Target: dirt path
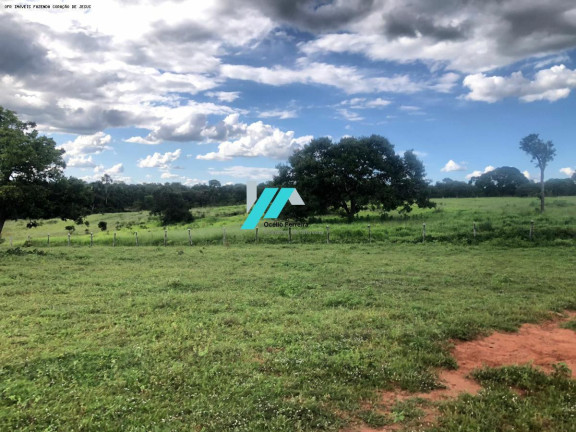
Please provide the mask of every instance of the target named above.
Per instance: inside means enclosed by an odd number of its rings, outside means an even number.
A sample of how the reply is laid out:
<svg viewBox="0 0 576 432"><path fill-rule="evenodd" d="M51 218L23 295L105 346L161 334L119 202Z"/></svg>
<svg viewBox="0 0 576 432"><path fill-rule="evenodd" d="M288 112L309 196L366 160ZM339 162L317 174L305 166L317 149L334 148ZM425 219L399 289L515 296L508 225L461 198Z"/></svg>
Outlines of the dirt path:
<svg viewBox="0 0 576 432"><path fill-rule="evenodd" d="M452 353L457 362L459 369L452 371L441 370L439 374L441 380L448 388L436 390L428 393L410 393L403 391L383 392L380 401L384 410L389 409L399 402L416 397L431 401L439 401L456 397L462 393L475 394L481 389L480 385L466 376L473 370L484 366L497 367L508 365L521 365L530 363L541 368L547 372L551 372L553 364L563 362L573 371L573 378L576 373L576 332L559 326L564 322L576 318L576 312L566 312L566 317L540 324L523 324L517 333L494 333L487 337L472 341L456 343ZM374 429L365 426L347 430L347 432L371 432L396 431L401 429L402 425L396 424L382 428ZM435 420L436 412L432 407L420 422L422 426L430 425Z"/></svg>

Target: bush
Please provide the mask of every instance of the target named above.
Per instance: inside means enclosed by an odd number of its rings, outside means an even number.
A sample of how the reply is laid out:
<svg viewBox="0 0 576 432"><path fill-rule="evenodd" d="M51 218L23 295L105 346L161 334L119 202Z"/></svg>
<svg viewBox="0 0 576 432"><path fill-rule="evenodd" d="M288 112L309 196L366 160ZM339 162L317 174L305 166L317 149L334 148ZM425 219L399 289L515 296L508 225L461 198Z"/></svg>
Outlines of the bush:
<svg viewBox="0 0 576 432"><path fill-rule="evenodd" d="M103 221L100 221L98 224L98 228L102 231L106 231L107 229L107 222Z"/></svg>
<svg viewBox="0 0 576 432"><path fill-rule="evenodd" d="M70 226L66 226L65 229L66 230L70 233L73 233L75 231L75 227L72 225L68 225Z"/></svg>

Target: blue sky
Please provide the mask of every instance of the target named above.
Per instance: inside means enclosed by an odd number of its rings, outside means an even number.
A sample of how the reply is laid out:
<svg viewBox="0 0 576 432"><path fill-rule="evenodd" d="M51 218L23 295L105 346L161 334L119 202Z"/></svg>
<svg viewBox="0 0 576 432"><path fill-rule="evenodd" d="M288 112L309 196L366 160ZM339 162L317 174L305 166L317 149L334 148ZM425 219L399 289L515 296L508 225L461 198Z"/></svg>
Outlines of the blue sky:
<svg viewBox="0 0 576 432"><path fill-rule="evenodd" d="M0 104L33 122L66 150L67 174L91 181L108 172L116 181L197 183L217 179L224 183L271 179L275 166L315 137L330 136L336 141L345 135L359 136L379 134L388 138L399 152L413 148L425 164L428 178L435 181L448 177L460 180L503 165L515 166L533 179L539 173L518 147L521 138L533 132L554 143L558 154L547 170L547 177L567 178L576 170L576 97L576 3L562 0L543 3L530 0L479 1L401 0L248 0L240 3L227 0L163 2L98 0L89 11L3 8L0 12ZM32 6L43 2L27 1Z"/></svg>

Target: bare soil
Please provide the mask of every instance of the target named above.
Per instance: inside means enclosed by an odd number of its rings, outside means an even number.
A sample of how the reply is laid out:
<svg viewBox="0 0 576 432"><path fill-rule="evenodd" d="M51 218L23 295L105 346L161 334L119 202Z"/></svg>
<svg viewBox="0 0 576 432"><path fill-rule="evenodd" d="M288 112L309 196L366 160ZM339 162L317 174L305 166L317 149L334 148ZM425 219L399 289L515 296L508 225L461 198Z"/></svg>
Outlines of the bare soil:
<svg viewBox="0 0 576 432"><path fill-rule="evenodd" d="M411 393L404 391L388 391L382 393L378 410L383 413L389 412L396 403L409 399L418 398L435 402L458 397L462 393L476 394L482 387L468 376L472 370L486 366L491 367L499 367L507 365L520 365L531 364L547 372L551 372L555 363L564 362L573 372L573 378L576 371L576 331L560 328L561 323L576 318L576 312L566 312L563 317L540 324L523 324L517 333L502 333L496 332L486 338L465 342L456 342L452 354L458 365L458 370L439 370L439 378L446 387L426 393ZM437 413L436 408L432 406L423 408L426 414L418 423L417 427L431 426L435 420ZM349 429L349 432L372 432L395 431L402 429L402 425L395 424L376 429L365 426Z"/></svg>

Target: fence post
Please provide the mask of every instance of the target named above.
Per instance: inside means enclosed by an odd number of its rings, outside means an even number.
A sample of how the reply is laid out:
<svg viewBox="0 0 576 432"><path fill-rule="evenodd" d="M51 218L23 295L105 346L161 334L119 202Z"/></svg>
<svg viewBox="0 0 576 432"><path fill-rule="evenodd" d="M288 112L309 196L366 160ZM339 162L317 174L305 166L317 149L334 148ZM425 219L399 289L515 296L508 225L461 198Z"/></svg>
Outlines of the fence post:
<svg viewBox="0 0 576 432"><path fill-rule="evenodd" d="M327 238L327 245L330 241L330 234L329 227L327 224L326 228Z"/></svg>
<svg viewBox="0 0 576 432"><path fill-rule="evenodd" d="M226 228L223 228L223 245L226 245Z"/></svg>
<svg viewBox="0 0 576 432"><path fill-rule="evenodd" d="M426 223L423 223L422 233L423 243L426 239Z"/></svg>
<svg viewBox="0 0 576 432"><path fill-rule="evenodd" d="M532 220L531 219L530 231L529 235L529 239L532 240L533 238L534 225L534 221Z"/></svg>
<svg viewBox="0 0 576 432"><path fill-rule="evenodd" d="M117 235L115 231L113 234L113 247L117 246L116 245L116 237Z"/></svg>
<svg viewBox="0 0 576 432"><path fill-rule="evenodd" d="M93 232L91 232L90 235L90 247L94 246L93 245Z"/></svg>
<svg viewBox="0 0 576 432"><path fill-rule="evenodd" d="M48 233L47 238L47 247L51 246L50 245L50 236Z"/></svg>
<svg viewBox="0 0 576 432"><path fill-rule="evenodd" d="M137 246L139 246L138 236L138 232L133 233L135 234L136 247Z"/></svg>
<svg viewBox="0 0 576 432"><path fill-rule="evenodd" d="M11 236L10 238L10 247L14 246L13 245L13 240Z"/></svg>
<svg viewBox="0 0 576 432"><path fill-rule="evenodd" d="M473 225L473 235L475 239L476 237L477 231L476 226L476 222L474 222Z"/></svg>
<svg viewBox="0 0 576 432"><path fill-rule="evenodd" d="M167 244L167 231L165 227L164 232L164 245L166 248Z"/></svg>
<svg viewBox="0 0 576 432"><path fill-rule="evenodd" d="M255 241L257 244L258 240L258 232L259 228L257 226L255 229Z"/></svg>
<svg viewBox="0 0 576 432"><path fill-rule="evenodd" d="M369 242L370 244L371 242L371 225L368 225L367 228L368 228Z"/></svg>
<svg viewBox="0 0 576 432"><path fill-rule="evenodd" d="M69 247L71 244L71 235L69 232L67 236L67 241Z"/></svg>
<svg viewBox="0 0 576 432"><path fill-rule="evenodd" d="M288 229L289 239L290 244L292 241L292 234L291 227L289 227Z"/></svg>
<svg viewBox="0 0 576 432"><path fill-rule="evenodd" d="M189 245L192 246L192 240L191 233L191 229L188 229L188 235L189 241Z"/></svg>

